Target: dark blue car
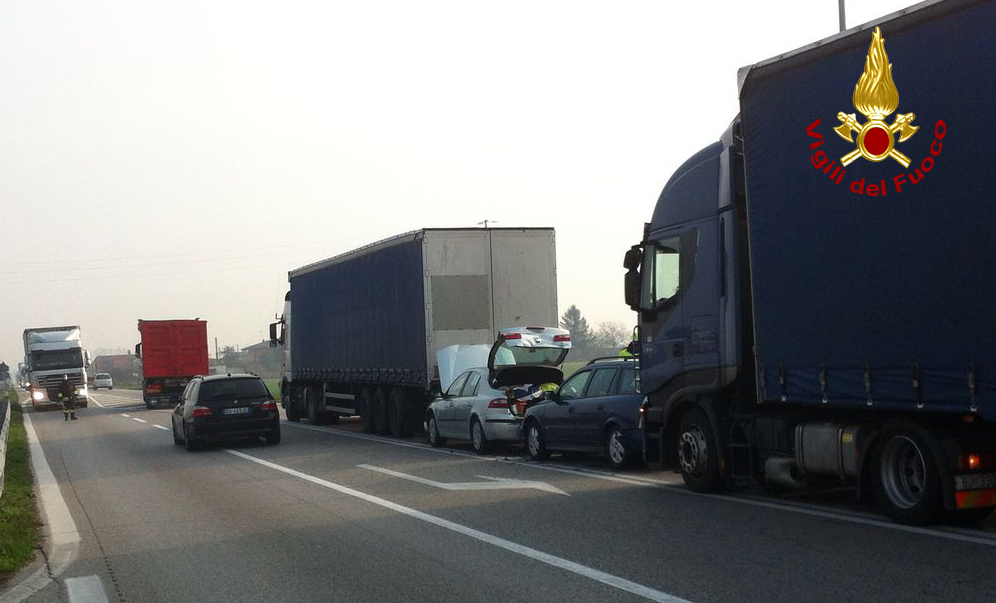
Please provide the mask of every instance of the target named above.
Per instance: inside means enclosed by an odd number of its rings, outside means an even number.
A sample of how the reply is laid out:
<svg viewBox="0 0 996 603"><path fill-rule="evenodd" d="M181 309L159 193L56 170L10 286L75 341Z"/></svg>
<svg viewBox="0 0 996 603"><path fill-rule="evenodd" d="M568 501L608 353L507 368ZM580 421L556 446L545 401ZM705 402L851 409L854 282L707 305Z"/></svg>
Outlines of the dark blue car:
<svg viewBox="0 0 996 603"><path fill-rule="evenodd" d="M623 468L642 456L642 434L639 428L639 415L644 396L637 393L635 359L631 357L614 357L594 360L573 375L550 398L528 407L522 425L522 433L527 451L532 459L539 460L546 458L551 452L592 452L604 454L614 468Z"/></svg>

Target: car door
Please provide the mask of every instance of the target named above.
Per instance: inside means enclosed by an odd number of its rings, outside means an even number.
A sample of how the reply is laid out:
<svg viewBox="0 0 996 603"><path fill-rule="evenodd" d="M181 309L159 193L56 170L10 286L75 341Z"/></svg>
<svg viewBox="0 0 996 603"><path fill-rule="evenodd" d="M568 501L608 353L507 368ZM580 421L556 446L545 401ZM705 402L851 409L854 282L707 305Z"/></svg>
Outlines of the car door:
<svg viewBox="0 0 996 603"><path fill-rule="evenodd" d="M470 429L470 420L472 413L476 392L481 379L481 375L477 370L467 372L467 377L459 395L454 400L453 414L454 418L453 421L454 437L469 439Z"/></svg>
<svg viewBox="0 0 996 603"><path fill-rule="evenodd" d="M583 397L585 389L592 375L592 371L583 369L567 380L558 390L554 405L545 413L544 430L549 449L572 449L574 445L572 436L573 426L573 415L577 401Z"/></svg>
<svg viewBox="0 0 996 603"><path fill-rule="evenodd" d="M639 410L644 398L637 393L636 380L636 369L633 362L629 362L627 366L621 368L611 393L605 400L606 414L605 421L614 421L623 431L637 428L639 424Z"/></svg>
<svg viewBox="0 0 996 603"><path fill-rule="evenodd" d="M602 430L608 415L607 404L618 371L616 367L596 368L585 391L585 396L573 402L573 429L570 435L573 439L573 445L588 449L602 449Z"/></svg>
<svg viewBox="0 0 996 603"><path fill-rule="evenodd" d="M196 379L189 382L182 395L180 401L173 410L171 417L172 422L176 433L182 437L184 425L184 419L189 413L184 410L193 403L190 402L194 398L194 394L199 380Z"/></svg>
<svg viewBox="0 0 996 603"><path fill-rule="evenodd" d="M470 372L465 372L457 377L451 384L442 398L435 411L437 427L441 435L448 437L452 437L454 432L454 413L455 405L470 374Z"/></svg>

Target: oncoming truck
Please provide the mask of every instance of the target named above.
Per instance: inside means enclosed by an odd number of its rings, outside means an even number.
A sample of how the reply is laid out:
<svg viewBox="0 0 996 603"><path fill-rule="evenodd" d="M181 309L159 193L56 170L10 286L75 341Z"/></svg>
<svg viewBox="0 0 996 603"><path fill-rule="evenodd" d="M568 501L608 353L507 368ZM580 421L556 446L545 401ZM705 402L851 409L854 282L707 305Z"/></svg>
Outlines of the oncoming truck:
<svg viewBox="0 0 996 603"><path fill-rule="evenodd" d="M340 416L361 416L365 430L401 437L420 429L433 394L439 391L438 351L450 345L493 344L502 327L557 324L557 291L554 229L546 228L426 229L405 233L289 272L290 287L281 319L269 326L272 343L283 347L282 404L289 420L334 421Z"/></svg>
<svg viewBox="0 0 996 603"><path fill-rule="evenodd" d="M945 519L972 521L987 516L996 505L996 284L993 274L996 174L989 159L996 132L987 104L996 94L995 3L954 1L926 3L740 71L740 113L719 140L688 159L666 183L641 242L626 254L625 300L638 314L641 391L649 397L642 412L647 460L678 469L691 490L710 492L762 480L790 490L849 483L895 521L918 524Z"/></svg>
<svg viewBox="0 0 996 603"><path fill-rule="evenodd" d="M25 329L23 336L24 357L23 372L31 395L32 405L38 407L61 404L58 393L60 384L65 374L76 389L78 406L87 407L88 401L86 366L90 363L88 353L82 347L80 326L57 326Z"/></svg>

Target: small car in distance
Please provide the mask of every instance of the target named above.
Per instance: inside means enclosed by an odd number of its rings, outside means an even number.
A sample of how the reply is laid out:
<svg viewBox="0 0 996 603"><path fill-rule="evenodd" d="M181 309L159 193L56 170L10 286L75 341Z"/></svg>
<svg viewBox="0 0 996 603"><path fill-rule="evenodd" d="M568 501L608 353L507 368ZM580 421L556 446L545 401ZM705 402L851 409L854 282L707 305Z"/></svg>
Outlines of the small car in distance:
<svg viewBox="0 0 996 603"><path fill-rule="evenodd" d="M229 374L195 377L188 383L178 404L171 414L174 444L184 444L188 451L196 450L203 442L263 436L268 444L278 444L281 439L279 415L276 403L262 379L252 374Z"/></svg>
<svg viewBox="0 0 996 603"><path fill-rule="evenodd" d="M635 359L631 357L611 357L593 360L566 380L556 393L526 409L522 424L522 432L527 453L534 460L546 459L551 452L591 452L604 454L609 463L616 469L624 468L642 457L642 433L639 427L640 408L646 397L637 393Z"/></svg>
<svg viewBox="0 0 996 603"><path fill-rule="evenodd" d="M91 389L96 390L101 388L105 388L111 390L113 389L113 380L110 374L106 373L97 373L94 378Z"/></svg>

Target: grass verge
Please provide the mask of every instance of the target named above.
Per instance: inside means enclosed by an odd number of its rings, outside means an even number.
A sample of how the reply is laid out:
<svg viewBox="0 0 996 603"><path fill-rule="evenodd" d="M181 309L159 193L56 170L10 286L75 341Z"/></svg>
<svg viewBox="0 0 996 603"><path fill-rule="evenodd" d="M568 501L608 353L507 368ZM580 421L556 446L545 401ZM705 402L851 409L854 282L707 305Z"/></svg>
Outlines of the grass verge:
<svg viewBox="0 0 996 603"><path fill-rule="evenodd" d="M280 400L280 378L271 378L267 379L263 379L264 383L265 383L274 399L278 401Z"/></svg>
<svg viewBox="0 0 996 603"><path fill-rule="evenodd" d="M40 524L33 489L33 481L29 463L28 443L23 423L22 407L16 402L18 396L12 391L11 413L7 447L4 494L0 499L0 585L4 584L14 573L34 559L36 549L39 544L39 530Z"/></svg>

